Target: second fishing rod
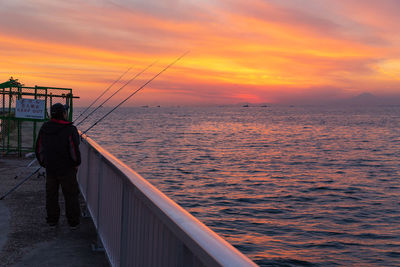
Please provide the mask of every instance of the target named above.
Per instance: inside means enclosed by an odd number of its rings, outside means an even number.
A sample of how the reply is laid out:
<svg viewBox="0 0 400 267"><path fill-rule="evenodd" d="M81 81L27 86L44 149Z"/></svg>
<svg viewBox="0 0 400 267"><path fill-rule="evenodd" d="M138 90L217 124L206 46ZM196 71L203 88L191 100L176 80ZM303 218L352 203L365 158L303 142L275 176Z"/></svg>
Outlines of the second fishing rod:
<svg viewBox="0 0 400 267"><path fill-rule="evenodd" d="M107 92L118 82L124 77L124 75L128 73L132 68L133 67L129 67L124 73L119 76L117 80L116 80L101 93L83 112L81 112L80 115L72 122L75 122L89 110L103 95Z"/></svg>
<svg viewBox="0 0 400 267"><path fill-rule="evenodd" d="M114 96L124 88L128 85L139 76L154 65L157 61L158 60L156 60L134 76L129 80L122 86L111 95L107 98L96 108L92 111L85 117L79 122L74 126L76 126L80 125L83 122L94 113L99 109Z"/></svg>

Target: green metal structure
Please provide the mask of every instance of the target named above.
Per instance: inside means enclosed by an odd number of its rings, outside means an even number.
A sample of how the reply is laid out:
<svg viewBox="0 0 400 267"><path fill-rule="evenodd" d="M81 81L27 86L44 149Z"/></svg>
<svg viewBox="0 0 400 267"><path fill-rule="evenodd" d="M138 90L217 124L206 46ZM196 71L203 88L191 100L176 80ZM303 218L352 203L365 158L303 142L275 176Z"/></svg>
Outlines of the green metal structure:
<svg viewBox="0 0 400 267"><path fill-rule="evenodd" d="M23 152L33 152L35 148L35 141L41 125L46 121L49 120L49 112L52 104L59 103L65 104L69 106L68 115L68 120L72 122L73 108L73 98L80 98L72 95L72 89L68 88L45 87L41 86L27 87L11 77L8 81L0 84L0 150L2 154L17 153L20 157ZM44 100L45 104L45 113L42 119L18 118L16 116L16 100L20 100L22 99L35 99Z"/></svg>

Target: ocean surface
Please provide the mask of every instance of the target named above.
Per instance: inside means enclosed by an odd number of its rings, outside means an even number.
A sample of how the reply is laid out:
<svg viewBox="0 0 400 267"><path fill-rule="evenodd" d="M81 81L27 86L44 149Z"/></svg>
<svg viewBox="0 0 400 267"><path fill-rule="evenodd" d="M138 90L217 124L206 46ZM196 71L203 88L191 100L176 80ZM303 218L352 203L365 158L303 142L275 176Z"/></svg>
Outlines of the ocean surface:
<svg viewBox="0 0 400 267"><path fill-rule="evenodd" d="M122 108L117 110L90 131L88 135L136 171L171 198L261 266L400 266L400 106L381 107L296 107L271 106L267 107L176 107ZM94 120L88 120L77 128L85 130ZM97 118L110 109L105 108L93 117ZM76 109L74 114L79 114L82 109Z"/></svg>

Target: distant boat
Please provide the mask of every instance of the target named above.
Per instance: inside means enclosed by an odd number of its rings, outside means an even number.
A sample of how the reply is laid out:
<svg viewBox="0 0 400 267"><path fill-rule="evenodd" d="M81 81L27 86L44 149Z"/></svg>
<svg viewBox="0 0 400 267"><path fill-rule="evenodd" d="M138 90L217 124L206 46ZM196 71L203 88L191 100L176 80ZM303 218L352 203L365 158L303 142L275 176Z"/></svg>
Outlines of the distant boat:
<svg viewBox="0 0 400 267"><path fill-rule="evenodd" d="M246 104L241 107L248 107L250 106Z"/></svg>
<svg viewBox="0 0 400 267"><path fill-rule="evenodd" d="M260 107L268 107L268 105L263 105Z"/></svg>
<svg viewBox="0 0 400 267"><path fill-rule="evenodd" d="M148 105L144 105L144 106L141 107L143 108L148 108L149 106Z"/></svg>

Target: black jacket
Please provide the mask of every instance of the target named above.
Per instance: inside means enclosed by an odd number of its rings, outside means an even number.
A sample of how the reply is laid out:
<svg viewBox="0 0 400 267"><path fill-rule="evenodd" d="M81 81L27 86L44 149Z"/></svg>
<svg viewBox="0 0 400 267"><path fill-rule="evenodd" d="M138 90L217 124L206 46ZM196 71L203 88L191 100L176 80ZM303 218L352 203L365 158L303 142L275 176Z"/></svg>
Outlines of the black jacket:
<svg viewBox="0 0 400 267"><path fill-rule="evenodd" d="M35 150L36 156L41 166L45 167L47 172L54 174L61 175L71 171L76 167L80 165L81 161L79 146L79 135L75 126L74 127L71 122L53 119L44 123L41 128L36 142L36 146Z"/></svg>

